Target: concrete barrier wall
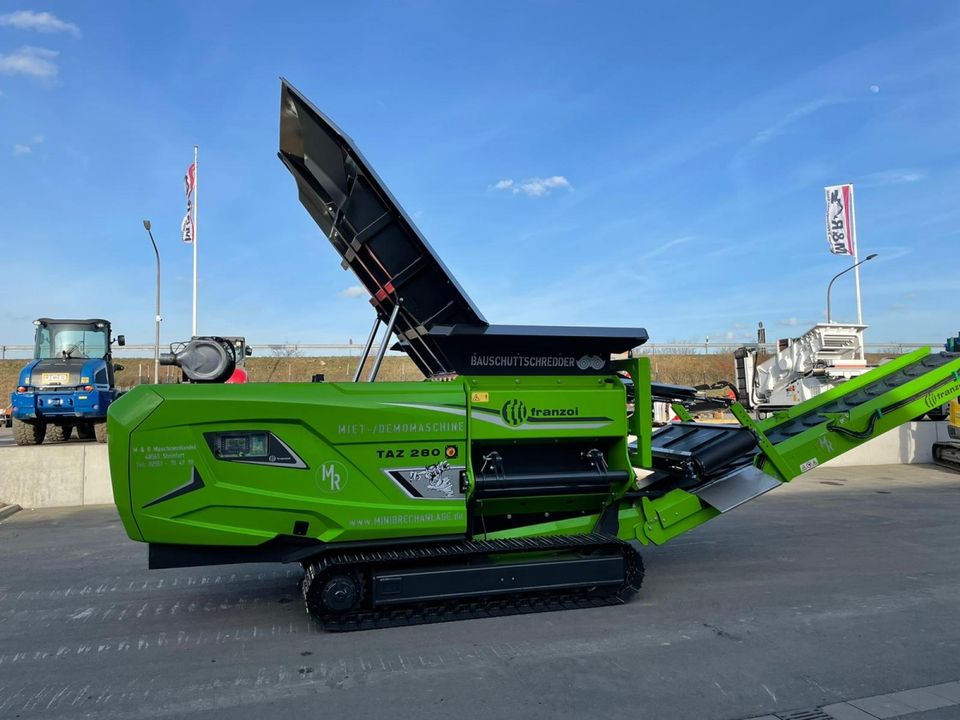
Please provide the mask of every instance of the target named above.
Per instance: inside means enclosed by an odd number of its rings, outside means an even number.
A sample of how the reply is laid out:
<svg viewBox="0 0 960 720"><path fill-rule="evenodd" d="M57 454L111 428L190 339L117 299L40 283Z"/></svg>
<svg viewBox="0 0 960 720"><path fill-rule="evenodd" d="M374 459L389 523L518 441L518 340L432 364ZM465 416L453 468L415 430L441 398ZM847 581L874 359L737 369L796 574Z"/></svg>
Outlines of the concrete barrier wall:
<svg viewBox="0 0 960 720"><path fill-rule="evenodd" d="M832 467L841 467L898 464L919 464L933 462L932 447L935 442L949 440L945 422L933 422L927 421L909 423L894 429L842 455L826 464Z"/></svg>
<svg viewBox="0 0 960 720"><path fill-rule="evenodd" d="M92 443L70 443L35 447L0 447L0 500L26 508L57 507L113 503L113 495L110 480L106 445ZM934 442L948 440L945 423L924 422L907 424L891 431L826 464L834 467L924 463L932 462L932 446Z"/></svg>
<svg viewBox="0 0 960 720"><path fill-rule="evenodd" d="M113 496L109 472L106 445L95 443L68 443L31 447L0 447L0 497L6 502L20 505L25 508L57 507L112 503Z"/></svg>

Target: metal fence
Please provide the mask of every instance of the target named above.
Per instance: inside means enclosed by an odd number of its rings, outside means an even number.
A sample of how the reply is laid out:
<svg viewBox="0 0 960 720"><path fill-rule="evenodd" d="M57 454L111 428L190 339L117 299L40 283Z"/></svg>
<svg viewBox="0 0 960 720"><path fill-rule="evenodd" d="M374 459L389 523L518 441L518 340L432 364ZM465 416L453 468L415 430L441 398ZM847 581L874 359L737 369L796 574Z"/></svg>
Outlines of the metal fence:
<svg viewBox="0 0 960 720"><path fill-rule="evenodd" d="M362 344L350 343L341 344L281 343L251 345L255 357L291 358L298 357L359 356L363 348ZM653 355L686 355L729 354L746 343L740 342L674 342L670 343L649 343L638 348L637 353ZM866 352L874 354L903 354L921 347L942 348L943 342L907 342L865 343ZM119 358L124 357L148 358L153 356L154 348L153 344L129 344L121 348L114 346L114 355ZM0 344L0 359L25 359L32 356L33 344ZM767 343L759 346L762 351L771 353L776 351L776 343ZM166 345L161 345L161 353L169 349ZM377 352L377 345L372 351Z"/></svg>
<svg viewBox="0 0 960 720"><path fill-rule="evenodd" d="M744 346L757 347L764 353L775 353L777 349L777 343L767 343L763 344L739 342L728 342L716 343L712 342L690 343L650 343L637 348L637 352L642 354L686 355L699 354L729 354ZM864 343L865 352L872 354L904 354L922 347L931 347L935 349L942 349L944 345L943 341L935 342L908 342Z"/></svg>
<svg viewBox="0 0 960 720"><path fill-rule="evenodd" d="M251 345L255 357L281 358L306 357L359 356L363 349L363 345L355 343L334 344L284 343L282 344L271 344ZM122 347L113 345L113 355L118 358L152 358L154 354L154 344L128 344ZM30 344L0 344L0 359L26 359L32 356L34 346ZM160 353L168 352L170 348L167 344L161 344ZM375 344L371 350L375 353L379 348Z"/></svg>

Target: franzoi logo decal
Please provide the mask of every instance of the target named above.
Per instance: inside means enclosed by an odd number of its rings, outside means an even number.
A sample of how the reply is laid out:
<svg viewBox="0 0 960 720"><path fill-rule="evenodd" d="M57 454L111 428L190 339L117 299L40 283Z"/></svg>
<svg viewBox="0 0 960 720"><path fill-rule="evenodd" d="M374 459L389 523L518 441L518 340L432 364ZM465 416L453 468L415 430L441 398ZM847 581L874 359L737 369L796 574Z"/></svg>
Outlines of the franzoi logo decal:
<svg viewBox="0 0 960 720"><path fill-rule="evenodd" d="M513 399L508 401L502 406L501 413L501 417L508 425L515 426L521 425L527 419L527 407L521 400Z"/></svg>
<svg viewBox="0 0 960 720"><path fill-rule="evenodd" d="M929 394L924 399L925 406L929 409L934 409L950 401L960 393L960 383L955 383L943 389Z"/></svg>

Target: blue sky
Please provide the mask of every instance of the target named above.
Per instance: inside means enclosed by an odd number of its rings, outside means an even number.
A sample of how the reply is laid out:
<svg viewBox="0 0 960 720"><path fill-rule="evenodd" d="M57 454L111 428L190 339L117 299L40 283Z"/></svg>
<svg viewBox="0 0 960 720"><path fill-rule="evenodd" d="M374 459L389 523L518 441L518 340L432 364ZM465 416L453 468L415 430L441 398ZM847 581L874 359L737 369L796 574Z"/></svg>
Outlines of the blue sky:
<svg viewBox="0 0 960 720"><path fill-rule="evenodd" d="M863 271L863 301L869 341L937 341L958 330L960 219L960 9L952 2L667 3L457 2L328 3L171 2L157 3L56 2L0 2L0 237L3 249L0 342L29 342L35 316L104 316L133 343L153 340L154 263L141 219L151 218L164 263L164 343L190 333L190 249L179 242L183 174L200 144L200 332L245 335L254 343L362 340L372 318L370 308L298 200L293 180L276 158L280 76L286 77L351 135L489 320L496 323L646 326L653 341L750 339L759 320L772 336L791 336L824 316L826 282L850 261L828 253L823 228L823 185L855 182L861 253L880 253ZM834 319L855 320L851 273L834 290Z"/></svg>

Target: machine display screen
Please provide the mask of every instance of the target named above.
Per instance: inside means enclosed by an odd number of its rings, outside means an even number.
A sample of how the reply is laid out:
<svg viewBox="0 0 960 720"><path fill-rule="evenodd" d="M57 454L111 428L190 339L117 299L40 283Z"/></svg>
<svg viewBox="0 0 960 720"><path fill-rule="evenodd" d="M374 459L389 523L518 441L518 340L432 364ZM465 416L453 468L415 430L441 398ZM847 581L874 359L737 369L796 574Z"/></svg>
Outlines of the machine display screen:
<svg viewBox="0 0 960 720"><path fill-rule="evenodd" d="M250 443L249 454L255 456L267 456L267 437L265 433L260 433L249 436Z"/></svg>
<svg viewBox="0 0 960 720"><path fill-rule="evenodd" d="M308 469L307 464L294 452L292 448L271 432L263 430L232 430L230 431L216 431L204 433L204 437L215 458L222 461L260 465L271 465L297 469Z"/></svg>
<svg viewBox="0 0 960 720"><path fill-rule="evenodd" d="M225 435L220 437L219 456L225 458L252 457L262 457L267 455L267 438L266 433L251 433L240 435Z"/></svg>

